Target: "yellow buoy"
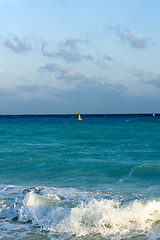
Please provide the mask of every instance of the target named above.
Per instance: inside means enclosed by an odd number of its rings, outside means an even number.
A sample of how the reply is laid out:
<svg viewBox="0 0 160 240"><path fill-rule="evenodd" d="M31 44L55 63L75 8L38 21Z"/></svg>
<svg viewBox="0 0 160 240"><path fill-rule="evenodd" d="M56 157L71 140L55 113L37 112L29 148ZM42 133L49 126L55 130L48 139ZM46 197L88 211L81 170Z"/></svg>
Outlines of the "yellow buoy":
<svg viewBox="0 0 160 240"><path fill-rule="evenodd" d="M76 120L82 120L81 115L80 117L80 112L78 112L78 119Z"/></svg>
<svg viewBox="0 0 160 240"><path fill-rule="evenodd" d="M153 114L153 118L155 116L154 112Z"/></svg>

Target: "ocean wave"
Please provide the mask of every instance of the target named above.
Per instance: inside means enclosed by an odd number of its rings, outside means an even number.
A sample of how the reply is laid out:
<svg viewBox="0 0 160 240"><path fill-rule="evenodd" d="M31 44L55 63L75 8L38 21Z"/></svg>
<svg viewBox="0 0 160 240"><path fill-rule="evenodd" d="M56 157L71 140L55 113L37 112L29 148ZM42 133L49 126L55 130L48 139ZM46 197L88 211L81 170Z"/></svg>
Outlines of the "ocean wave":
<svg viewBox="0 0 160 240"><path fill-rule="evenodd" d="M132 169L129 175L132 176L140 178L146 178L151 179L153 180L157 178L159 179L160 177L160 165L158 164L145 164L141 165Z"/></svg>
<svg viewBox="0 0 160 240"><path fill-rule="evenodd" d="M12 224L13 221L20 224L24 223L51 233L66 234L69 236L81 237L98 235L103 237L124 236L134 236L137 234L147 234L155 228L159 228L160 224L160 200L152 199L154 200L135 199L129 200L123 196L118 197L111 193L104 194L96 192L89 192L82 190L73 189L69 188L61 189L43 187L31 188L8 186L4 186L0 188L1 197L0 202L0 221L4 222L9 219Z"/></svg>

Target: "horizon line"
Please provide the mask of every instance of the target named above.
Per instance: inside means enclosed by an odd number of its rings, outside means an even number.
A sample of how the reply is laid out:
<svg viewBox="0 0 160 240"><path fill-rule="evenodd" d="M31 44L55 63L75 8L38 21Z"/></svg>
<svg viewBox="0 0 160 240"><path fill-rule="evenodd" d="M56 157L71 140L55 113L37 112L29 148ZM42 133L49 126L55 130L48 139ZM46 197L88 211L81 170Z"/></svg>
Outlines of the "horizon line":
<svg viewBox="0 0 160 240"><path fill-rule="evenodd" d="M77 115L78 113L78 112L76 113L26 113L16 114L18 113L12 114L8 113L4 114L0 114L0 116L39 116L37 115L42 116L54 116L69 115ZM102 116L109 115L153 115L153 113L156 115L160 115L160 113L156 112L158 113L154 112L142 113L85 113L81 112L83 113L80 112L81 115L104 115Z"/></svg>

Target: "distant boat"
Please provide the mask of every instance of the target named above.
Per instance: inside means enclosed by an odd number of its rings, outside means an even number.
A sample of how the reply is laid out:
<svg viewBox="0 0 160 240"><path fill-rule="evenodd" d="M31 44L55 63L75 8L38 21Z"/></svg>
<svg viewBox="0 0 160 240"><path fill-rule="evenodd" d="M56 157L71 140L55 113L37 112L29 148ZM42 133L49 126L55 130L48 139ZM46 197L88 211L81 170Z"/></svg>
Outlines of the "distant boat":
<svg viewBox="0 0 160 240"><path fill-rule="evenodd" d="M155 114L153 112L153 117L155 117Z"/></svg>
<svg viewBox="0 0 160 240"><path fill-rule="evenodd" d="M82 120L81 115L80 117L80 112L78 112L78 119L76 120Z"/></svg>

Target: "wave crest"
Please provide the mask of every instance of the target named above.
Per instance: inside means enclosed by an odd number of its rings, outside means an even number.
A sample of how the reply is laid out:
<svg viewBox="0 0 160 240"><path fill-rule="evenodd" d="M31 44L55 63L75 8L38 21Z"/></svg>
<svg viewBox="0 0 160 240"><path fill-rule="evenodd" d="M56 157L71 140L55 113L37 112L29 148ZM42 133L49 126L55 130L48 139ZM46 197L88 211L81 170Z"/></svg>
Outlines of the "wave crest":
<svg viewBox="0 0 160 240"><path fill-rule="evenodd" d="M130 234L134 232L145 232L151 229L160 219L160 201L152 200L154 201L143 202L139 200L136 200L126 205L117 200L97 199L91 199L87 201L83 201L75 207L70 207L63 204L63 200L59 199L51 198L44 196L39 196L37 193L29 192L23 202L23 204L19 211L19 220L26 222L31 221L34 225L38 225L43 229L49 231L63 233L67 233L73 235L80 236L84 236L92 234L99 234L103 236L119 235L123 235Z"/></svg>

